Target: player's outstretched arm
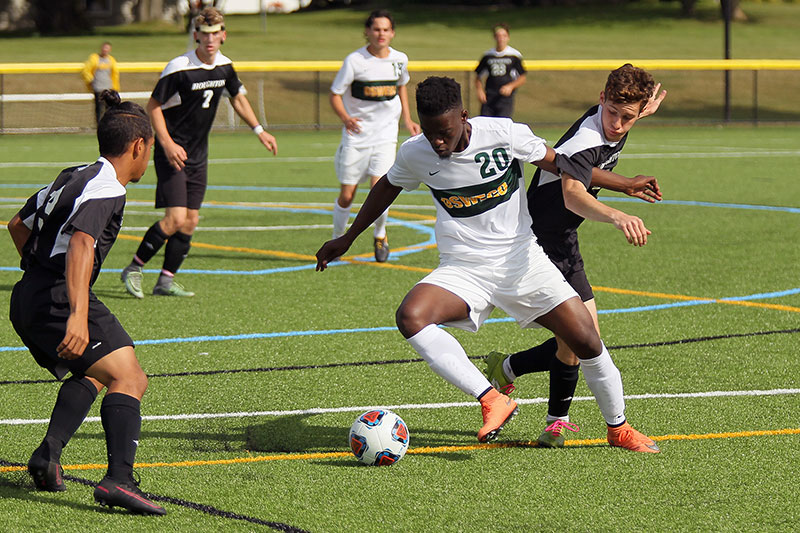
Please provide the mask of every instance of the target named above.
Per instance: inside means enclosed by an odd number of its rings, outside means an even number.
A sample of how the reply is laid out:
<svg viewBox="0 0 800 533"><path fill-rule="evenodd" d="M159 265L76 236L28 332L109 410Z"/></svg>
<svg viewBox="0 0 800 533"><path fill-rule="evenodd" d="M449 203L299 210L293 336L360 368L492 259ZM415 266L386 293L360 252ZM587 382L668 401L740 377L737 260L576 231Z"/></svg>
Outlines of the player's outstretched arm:
<svg viewBox="0 0 800 533"><path fill-rule="evenodd" d="M636 246L644 246L647 242L647 236L652 233L644 225L643 221L639 218L610 207L599 201L587 191L583 183L566 173L562 173L562 188L565 206L570 210L584 218L596 221L610 223L623 232L628 242Z"/></svg>
<svg viewBox="0 0 800 533"><path fill-rule="evenodd" d="M661 192L656 178L652 176L638 175L633 178L628 178L610 171L594 167L592 170L591 185L626 194L629 196L638 198L651 203L662 200Z"/></svg>
<svg viewBox="0 0 800 533"><path fill-rule="evenodd" d="M331 261L345 254L356 238L374 222L393 202L403 189L392 185L384 175L371 189L365 201L352 224L345 234L338 238L326 242L316 253L317 262L316 271L323 271Z"/></svg>
<svg viewBox="0 0 800 533"><path fill-rule="evenodd" d="M653 93L644 108L640 113L639 119L655 114L661 103L665 98L667 94L667 90L661 90L661 83L658 83L655 87Z"/></svg>
<svg viewBox="0 0 800 533"><path fill-rule="evenodd" d="M17 213L9 222L7 226L17 250L22 258L23 248L29 237L32 231L24 224Z"/></svg>
<svg viewBox="0 0 800 533"><path fill-rule="evenodd" d="M174 142L168 131L160 102L151 97L147 105L146 109L150 119L157 138L170 164L178 170L183 169L188 156L183 147Z"/></svg>
<svg viewBox="0 0 800 533"><path fill-rule="evenodd" d="M250 104L243 92L239 92L231 99L231 103L234 109L243 120L256 134L263 145L276 156L278 148L276 139L270 134L260 125Z"/></svg>
<svg viewBox="0 0 800 533"><path fill-rule="evenodd" d="M88 234L80 231L75 231L69 241L66 257L66 268L65 273L70 312L67 322L65 336L57 348L59 357L70 360L81 356L89 342L88 320L89 302L89 288L94 258L95 239Z"/></svg>
<svg viewBox="0 0 800 533"><path fill-rule="evenodd" d="M554 174L559 174L559 169L555 163L556 157L556 153L550 146L546 146L546 152L544 157L540 160L531 163L545 171L550 172Z"/></svg>

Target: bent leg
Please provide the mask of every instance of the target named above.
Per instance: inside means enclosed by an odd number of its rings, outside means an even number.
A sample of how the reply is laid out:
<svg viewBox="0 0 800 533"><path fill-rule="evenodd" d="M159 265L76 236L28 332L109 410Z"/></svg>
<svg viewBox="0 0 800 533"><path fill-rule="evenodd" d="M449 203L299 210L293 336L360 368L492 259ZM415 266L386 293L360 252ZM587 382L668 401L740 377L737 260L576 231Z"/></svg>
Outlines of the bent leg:
<svg viewBox="0 0 800 533"><path fill-rule="evenodd" d="M345 233L351 210L351 206L357 189L357 185L340 184L340 193L334 205L333 212L333 238L337 238Z"/></svg>
<svg viewBox="0 0 800 533"><path fill-rule="evenodd" d="M625 423L623 391L621 376L600 338L589 310L577 297L566 301L536 321L555 333L579 359L587 384L594 395L604 418L609 426L616 426Z"/></svg>
<svg viewBox="0 0 800 533"><path fill-rule="evenodd" d="M147 379L136 358L133 347L126 346L108 354L90 367L86 374L106 385L108 391L101 404L101 419L106 437L108 464L108 472L105 476L120 482L128 482L131 478L141 427L140 401L147 387Z"/></svg>
<svg viewBox="0 0 800 533"><path fill-rule="evenodd" d="M450 334L438 327L439 324L458 321L469 317L469 308L464 300L453 293L435 285L420 282L407 294L396 313L396 321L399 330L435 373L467 394L479 398L492 388L485 376L475 367L458 341Z"/></svg>

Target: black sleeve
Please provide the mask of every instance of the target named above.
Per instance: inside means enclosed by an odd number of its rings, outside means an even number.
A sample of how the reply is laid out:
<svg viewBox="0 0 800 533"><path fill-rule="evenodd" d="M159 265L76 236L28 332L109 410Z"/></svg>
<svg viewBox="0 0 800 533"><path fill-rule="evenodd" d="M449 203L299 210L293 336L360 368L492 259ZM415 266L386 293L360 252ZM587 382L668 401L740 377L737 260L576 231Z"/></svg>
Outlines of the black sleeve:
<svg viewBox="0 0 800 533"><path fill-rule="evenodd" d="M488 71L487 62L487 56L484 55L480 60L478 65L475 70L476 73L480 76L482 71Z"/></svg>
<svg viewBox="0 0 800 533"><path fill-rule="evenodd" d="M591 182L592 169L594 168L596 158L595 153L597 150L593 148L574 153L571 157L560 153L556 153L556 165L560 170L569 174L574 178L583 183L588 190L590 186Z"/></svg>
<svg viewBox="0 0 800 533"><path fill-rule="evenodd" d="M45 189L40 189L26 201L25 205L22 207L18 213L19 218L23 221L35 214L35 213L38 208L38 195Z"/></svg>
<svg viewBox="0 0 800 533"><path fill-rule="evenodd" d="M514 68L518 71L520 75L522 75L526 74L526 71L523 65L523 59L519 57L515 57L514 60Z"/></svg>
<svg viewBox="0 0 800 533"><path fill-rule="evenodd" d="M179 90L182 78L182 72L178 71L170 74L159 79L151 95L153 99L162 104L168 101L175 93L179 92Z"/></svg>
<svg viewBox="0 0 800 533"><path fill-rule="evenodd" d="M243 85L239 79L232 65L231 66L225 80L225 84L228 94L232 97L236 96L240 91Z"/></svg>
<svg viewBox="0 0 800 533"><path fill-rule="evenodd" d="M122 197L113 197L111 198L95 199L89 200L81 204L75 213L67 222L64 227L63 233L68 234L72 234L76 231L81 231L88 234L97 240L106 228L117 209Z"/></svg>

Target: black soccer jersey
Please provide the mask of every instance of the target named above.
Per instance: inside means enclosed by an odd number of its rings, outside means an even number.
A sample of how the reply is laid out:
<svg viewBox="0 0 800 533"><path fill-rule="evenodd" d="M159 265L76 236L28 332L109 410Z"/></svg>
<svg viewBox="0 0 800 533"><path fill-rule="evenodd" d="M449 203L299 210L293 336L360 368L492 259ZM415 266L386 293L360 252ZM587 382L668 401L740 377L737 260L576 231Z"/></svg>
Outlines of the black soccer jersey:
<svg viewBox="0 0 800 533"><path fill-rule="evenodd" d="M555 145L556 157L556 165L563 171L582 182L590 193L596 197L600 188L591 188L591 175L593 166L610 171L617 165L618 158L627 138L627 133L620 141L612 142L606 140L603 130L601 117L602 107L598 105L589 109L559 140ZM537 168L528 191L528 204L533 223L532 228L540 241L550 238L558 239L565 235L575 231L584 219L565 207L560 176Z"/></svg>
<svg viewBox="0 0 800 533"><path fill-rule="evenodd" d="M244 90L230 59L218 52L215 57L213 66L203 63L197 56L194 50L169 61L152 93L152 97L161 104L168 131L173 140L185 149L188 157L186 165L196 165L204 163L208 156L208 135L213 123L221 96L234 96ZM165 158L162 146L157 142L154 157Z"/></svg>
<svg viewBox="0 0 800 533"><path fill-rule="evenodd" d="M50 276L54 284L65 279L66 255L70 238L75 231L85 232L95 239L94 262L90 284L94 283L104 260L115 240L121 227L125 202L126 189L117 179L117 174L112 164L102 157L96 163L87 166L67 168L60 173L56 180L33 195L19 212L20 219L32 232L23 249L21 267L26 273Z"/></svg>
<svg viewBox="0 0 800 533"><path fill-rule="evenodd" d="M513 81L526 72L522 63L522 57L518 50L508 46L502 52L498 52L494 49L488 50L481 59L476 69L478 77L486 77L485 88L487 95L492 95L499 94L499 88Z"/></svg>

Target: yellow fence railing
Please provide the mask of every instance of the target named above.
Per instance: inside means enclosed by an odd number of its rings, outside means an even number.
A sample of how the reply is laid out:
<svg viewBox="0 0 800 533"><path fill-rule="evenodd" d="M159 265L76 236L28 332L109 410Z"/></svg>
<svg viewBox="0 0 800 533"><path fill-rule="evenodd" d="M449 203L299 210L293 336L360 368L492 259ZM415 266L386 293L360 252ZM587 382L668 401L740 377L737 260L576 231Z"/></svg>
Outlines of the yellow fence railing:
<svg viewBox="0 0 800 533"><path fill-rule="evenodd" d="M770 70L800 70L800 59L615 59L583 60L524 60L525 69L533 71L608 70L612 70L627 62L649 70L709 70L713 71ZM335 72L341 67L341 61L242 61L234 63L237 71L246 72ZM83 68L83 63L66 62L64 63L0 63L0 74L61 73L77 73ZM409 70L414 72L447 71L466 72L475 70L477 61L464 60L434 61L409 61ZM119 64L120 72L161 72L167 62L124 62Z"/></svg>

